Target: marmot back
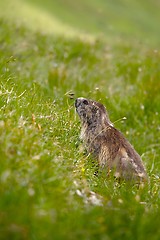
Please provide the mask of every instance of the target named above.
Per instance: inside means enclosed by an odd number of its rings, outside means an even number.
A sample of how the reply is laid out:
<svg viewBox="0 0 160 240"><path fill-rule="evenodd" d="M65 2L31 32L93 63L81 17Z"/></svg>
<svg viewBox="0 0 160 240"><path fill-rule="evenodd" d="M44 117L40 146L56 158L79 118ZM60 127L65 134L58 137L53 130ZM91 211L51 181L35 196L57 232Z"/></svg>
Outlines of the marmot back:
<svg viewBox="0 0 160 240"><path fill-rule="evenodd" d="M110 120L107 112L105 108L102 104L95 101L82 98L76 98L75 104L76 110L80 118L82 125L80 138L82 139L88 152L93 154L101 167L106 167L108 175L112 170L114 175L114 176L118 178L129 179L135 179L141 181L147 180L147 175L141 158L130 143L127 140L120 131L113 127L113 125Z"/></svg>

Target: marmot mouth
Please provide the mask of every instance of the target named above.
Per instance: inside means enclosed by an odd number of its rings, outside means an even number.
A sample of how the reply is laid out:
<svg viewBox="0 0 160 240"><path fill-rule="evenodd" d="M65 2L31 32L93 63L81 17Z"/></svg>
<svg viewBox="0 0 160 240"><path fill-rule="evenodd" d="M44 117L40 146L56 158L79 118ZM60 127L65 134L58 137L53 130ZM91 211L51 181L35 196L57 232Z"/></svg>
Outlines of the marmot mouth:
<svg viewBox="0 0 160 240"><path fill-rule="evenodd" d="M77 109L80 104L80 103L77 98L75 101L75 106Z"/></svg>

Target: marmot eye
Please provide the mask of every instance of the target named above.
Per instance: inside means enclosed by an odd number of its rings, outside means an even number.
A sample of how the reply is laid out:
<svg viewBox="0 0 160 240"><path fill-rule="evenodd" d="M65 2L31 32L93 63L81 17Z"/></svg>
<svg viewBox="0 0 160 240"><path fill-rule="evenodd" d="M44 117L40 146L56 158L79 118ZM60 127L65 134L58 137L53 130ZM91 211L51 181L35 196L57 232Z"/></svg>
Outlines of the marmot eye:
<svg viewBox="0 0 160 240"><path fill-rule="evenodd" d="M87 100L83 100L83 104L88 105L88 101Z"/></svg>

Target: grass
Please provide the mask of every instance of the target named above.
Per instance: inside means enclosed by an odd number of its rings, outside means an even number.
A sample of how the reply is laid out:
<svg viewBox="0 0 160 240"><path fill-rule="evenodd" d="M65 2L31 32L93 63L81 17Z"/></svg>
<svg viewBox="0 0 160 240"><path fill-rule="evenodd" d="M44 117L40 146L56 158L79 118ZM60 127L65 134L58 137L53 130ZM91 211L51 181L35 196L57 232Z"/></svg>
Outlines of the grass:
<svg viewBox="0 0 160 240"><path fill-rule="evenodd" d="M128 39L128 41L133 41L133 39L146 43L150 45L159 45L159 41L160 33L158 24L160 20L159 14L160 4L156 1L149 0L147 1L142 0L138 1L114 0L116 1L108 0L87 0L89 1L82 0L78 2L78 4L71 0L61 0L57 1L47 0L44 5L43 0L25 0L26 3L30 2L33 6L48 12L50 15L55 17L60 20L62 24L67 24L76 30L88 33L93 36L100 35L100 39L104 36L113 43L113 39L114 37L114 42L120 39L123 41L124 39Z"/></svg>
<svg viewBox="0 0 160 240"><path fill-rule="evenodd" d="M115 239L136 239L140 240L149 239L158 240L160 235L159 224L160 190L159 137L160 125L159 127L160 77L160 52L151 45L141 43L137 40L127 38L117 41L111 41L105 38L93 37L91 41L81 39L81 31L78 39L78 33L70 38L57 33L53 35L45 30L39 28L35 31L36 27L30 28L32 22L19 24L16 17L8 16L7 8L5 13L1 15L0 28L0 154L0 239L38 239L102 239L106 240ZM104 103L116 127L120 129L135 147L142 157L151 181L142 188L126 183L116 184L113 179L107 179L104 173L94 174L97 169L97 165L92 158L85 155L80 150L79 136L80 128L79 120L75 113L73 94L75 98L81 96L91 98ZM126 116L127 121L116 121ZM152 36L157 41L156 34Z"/></svg>

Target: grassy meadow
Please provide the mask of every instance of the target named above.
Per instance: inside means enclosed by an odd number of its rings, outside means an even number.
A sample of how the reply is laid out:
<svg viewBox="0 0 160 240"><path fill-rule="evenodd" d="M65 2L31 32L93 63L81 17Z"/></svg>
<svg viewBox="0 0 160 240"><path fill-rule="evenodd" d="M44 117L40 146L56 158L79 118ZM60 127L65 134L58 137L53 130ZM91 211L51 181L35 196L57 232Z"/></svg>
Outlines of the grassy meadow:
<svg viewBox="0 0 160 240"><path fill-rule="evenodd" d="M27 240L57 240L61 239L108 240L120 239L127 240L158 240L160 236L160 144L160 53L159 45L160 39L159 23L160 19L159 11L160 7L158 1L125 1L83 0L79 2L79 9L74 0L58 1L45 0L45 6L43 1L7 0L0 3L0 239ZM79 139L80 123L74 107L74 99L81 96L97 100L105 105L109 113L111 121L120 129L133 145L142 157L149 176L149 183L142 187L123 182L118 184L112 178L107 179L104 172L95 173L97 169L97 164L91 156L86 156L81 150L81 144Z"/></svg>

